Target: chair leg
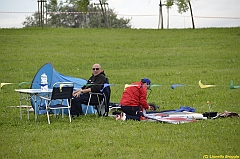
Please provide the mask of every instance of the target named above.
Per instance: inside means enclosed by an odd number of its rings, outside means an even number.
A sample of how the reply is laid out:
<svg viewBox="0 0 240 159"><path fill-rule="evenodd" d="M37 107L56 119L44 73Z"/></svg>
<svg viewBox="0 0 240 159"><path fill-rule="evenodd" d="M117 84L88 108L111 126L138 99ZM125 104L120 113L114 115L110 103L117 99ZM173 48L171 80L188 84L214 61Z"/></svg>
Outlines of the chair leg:
<svg viewBox="0 0 240 159"><path fill-rule="evenodd" d="M89 104L90 104L92 94L90 94L88 102L86 109L85 116L87 113Z"/></svg>
<svg viewBox="0 0 240 159"><path fill-rule="evenodd" d="M96 105L97 111L99 116L101 116L101 105L100 100L98 95L97 94L98 103L97 107Z"/></svg>
<svg viewBox="0 0 240 159"><path fill-rule="evenodd" d="M40 106L37 107L37 111L35 110L36 108L34 108L34 113L36 113L35 115L35 122L38 119L39 110L40 108L39 108ZM42 99L40 100L40 105L41 105ZM37 113L36 112L37 112Z"/></svg>
<svg viewBox="0 0 240 159"><path fill-rule="evenodd" d="M71 119L70 108L68 108L68 113L70 122L71 124Z"/></svg>
<svg viewBox="0 0 240 159"><path fill-rule="evenodd" d="M101 116L100 115L99 105L96 105L95 108L97 112L97 115Z"/></svg>
<svg viewBox="0 0 240 159"><path fill-rule="evenodd" d="M47 109L46 110L48 120L48 124L50 124L50 122L49 113Z"/></svg>
<svg viewBox="0 0 240 159"><path fill-rule="evenodd" d="M103 107L102 103L100 106L99 104L100 114L102 117L104 113Z"/></svg>
<svg viewBox="0 0 240 159"><path fill-rule="evenodd" d="M68 113L70 122L71 124L71 120L72 120L70 111L71 105L71 100L69 101L67 100L68 109Z"/></svg>
<svg viewBox="0 0 240 159"><path fill-rule="evenodd" d="M88 111L88 109L89 103L86 107L86 111L85 111L84 115L86 115Z"/></svg>
<svg viewBox="0 0 240 159"><path fill-rule="evenodd" d="M100 104L99 106L98 104L98 110L99 114L97 115L102 116L103 116L105 112L105 105L104 104Z"/></svg>

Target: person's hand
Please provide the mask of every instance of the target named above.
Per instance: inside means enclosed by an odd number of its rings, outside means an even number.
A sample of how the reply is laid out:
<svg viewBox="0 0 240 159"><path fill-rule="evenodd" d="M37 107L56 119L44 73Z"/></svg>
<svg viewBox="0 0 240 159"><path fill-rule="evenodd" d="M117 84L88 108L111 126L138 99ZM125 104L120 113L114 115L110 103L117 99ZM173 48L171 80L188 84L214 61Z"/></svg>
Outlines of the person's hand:
<svg viewBox="0 0 240 159"><path fill-rule="evenodd" d="M72 93L74 94L71 94L75 97L79 97L81 93L82 89L79 90Z"/></svg>
<svg viewBox="0 0 240 159"><path fill-rule="evenodd" d="M77 92L75 95L75 97L77 97L78 98L81 94L81 92Z"/></svg>
<svg viewBox="0 0 240 159"><path fill-rule="evenodd" d="M74 97L76 97L77 93L78 92L73 92L72 95Z"/></svg>

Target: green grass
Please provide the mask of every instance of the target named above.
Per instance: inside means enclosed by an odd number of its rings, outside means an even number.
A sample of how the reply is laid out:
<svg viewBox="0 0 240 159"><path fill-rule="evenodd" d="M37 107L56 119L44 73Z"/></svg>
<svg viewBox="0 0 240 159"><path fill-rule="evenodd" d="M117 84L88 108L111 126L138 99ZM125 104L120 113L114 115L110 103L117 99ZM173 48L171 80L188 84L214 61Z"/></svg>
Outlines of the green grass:
<svg viewBox="0 0 240 159"><path fill-rule="evenodd" d="M203 155L224 155L240 156L239 146L240 138L239 118L230 118L199 121L195 123L176 125L152 122L116 121L112 117L102 118L91 115L84 116L76 119L70 124L67 117L62 119L51 117L51 125L47 125L47 118L43 114L36 123L32 113L29 121L25 112L23 120L19 120L19 110L6 106L19 105L19 94L13 91L22 82L31 82L35 74L42 65L48 62L52 63L57 72L70 76L89 79L92 64L100 63L105 71L111 83L116 85L112 87L111 102L119 102L125 84L137 81L144 77L150 78L153 84L159 84L163 86L153 88L147 100L160 106L159 110L176 109L183 105L194 107L199 114L208 111L207 101L210 101L212 111L222 112L225 110L240 113L240 89L229 90L229 81L234 80L234 85L240 85L240 28L179 29L165 30L109 29L69 29L33 28L31 29L0 29L0 72L0 82L8 82L16 84L2 86L0 93L0 135L0 158L138 158L203 158ZM198 85L199 79L204 84L213 84L218 86L213 88L201 89ZM187 84L188 86L171 89L171 84ZM27 89L30 85L23 85Z"/></svg>

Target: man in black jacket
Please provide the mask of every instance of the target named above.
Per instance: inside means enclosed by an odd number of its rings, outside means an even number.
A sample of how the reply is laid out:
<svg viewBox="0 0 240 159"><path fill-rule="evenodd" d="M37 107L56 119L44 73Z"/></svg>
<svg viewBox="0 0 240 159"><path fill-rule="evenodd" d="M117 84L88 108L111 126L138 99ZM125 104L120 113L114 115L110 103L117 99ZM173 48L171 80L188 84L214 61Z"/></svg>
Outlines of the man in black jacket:
<svg viewBox="0 0 240 159"><path fill-rule="evenodd" d="M100 91L103 87L106 80L106 78L104 72L101 68L100 64L94 64L92 67L92 75L87 82L87 84L81 88L73 92L73 95L74 99L72 100L71 113L72 116L76 115L78 116L83 114L82 109L82 104L86 104L89 99L89 92L98 93L100 93ZM97 101L97 97L93 95L92 94L91 102L96 101Z"/></svg>

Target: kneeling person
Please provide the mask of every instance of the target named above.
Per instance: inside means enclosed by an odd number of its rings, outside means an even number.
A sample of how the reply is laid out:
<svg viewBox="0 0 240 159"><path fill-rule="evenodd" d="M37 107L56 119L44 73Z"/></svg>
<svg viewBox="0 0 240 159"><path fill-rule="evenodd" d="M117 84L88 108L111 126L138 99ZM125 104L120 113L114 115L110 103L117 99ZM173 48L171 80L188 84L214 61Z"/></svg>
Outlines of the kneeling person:
<svg viewBox="0 0 240 159"><path fill-rule="evenodd" d="M146 98L147 94L147 89L150 88L151 81L147 78L143 78L141 81L130 84L124 91L121 98L120 102L121 110L126 114L121 114L121 116L120 117L116 117L116 119L123 119L121 120L127 119L125 120L131 119L141 121L139 120L145 119L142 112L143 108L146 109L150 109L150 107L147 102Z"/></svg>

